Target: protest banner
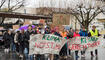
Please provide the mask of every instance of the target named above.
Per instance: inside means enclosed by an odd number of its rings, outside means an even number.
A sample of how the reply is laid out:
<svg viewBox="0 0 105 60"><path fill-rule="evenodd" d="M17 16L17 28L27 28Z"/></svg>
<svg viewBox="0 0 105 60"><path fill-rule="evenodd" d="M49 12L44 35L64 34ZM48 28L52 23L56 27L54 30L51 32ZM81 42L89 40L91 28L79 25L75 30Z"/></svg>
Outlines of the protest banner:
<svg viewBox="0 0 105 60"><path fill-rule="evenodd" d="M66 40L64 38L56 36L51 34L46 34L44 35L40 34L36 34L38 35L31 36L30 41L30 42L29 46L30 44L29 48L29 52L30 56L32 54L47 54L45 53L52 54L59 54L60 51L63 46L66 42Z"/></svg>
<svg viewBox="0 0 105 60"><path fill-rule="evenodd" d="M104 42L103 41L104 39L103 38L91 37L77 37L70 39L68 42L68 48L72 50L84 50L82 49L92 50L97 49L100 45L101 47Z"/></svg>

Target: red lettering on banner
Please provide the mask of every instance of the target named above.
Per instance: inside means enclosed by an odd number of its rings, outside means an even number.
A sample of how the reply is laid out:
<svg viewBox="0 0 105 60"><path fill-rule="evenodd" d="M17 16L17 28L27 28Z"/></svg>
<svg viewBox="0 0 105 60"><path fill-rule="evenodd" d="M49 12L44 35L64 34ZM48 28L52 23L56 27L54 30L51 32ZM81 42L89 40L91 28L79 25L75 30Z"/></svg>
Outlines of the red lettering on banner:
<svg viewBox="0 0 105 60"><path fill-rule="evenodd" d="M89 48L91 45L90 43L87 44Z"/></svg>
<svg viewBox="0 0 105 60"><path fill-rule="evenodd" d="M55 49L60 49L60 45L58 44L56 44L55 47Z"/></svg>
<svg viewBox="0 0 105 60"><path fill-rule="evenodd" d="M54 42L51 42L51 48L53 49Z"/></svg>
<svg viewBox="0 0 105 60"><path fill-rule="evenodd" d="M44 47L44 43L42 41L39 45L39 48L43 48Z"/></svg>
<svg viewBox="0 0 105 60"><path fill-rule="evenodd" d="M47 43L46 44L47 47L44 48L49 48L49 42Z"/></svg>
<svg viewBox="0 0 105 60"><path fill-rule="evenodd" d="M70 49L73 50L81 50L81 45L79 44L72 44L72 47L69 46Z"/></svg>
<svg viewBox="0 0 105 60"><path fill-rule="evenodd" d="M83 45L83 48L87 48L87 45Z"/></svg>
<svg viewBox="0 0 105 60"><path fill-rule="evenodd" d="M100 45L100 41L98 41L97 44Z"/></svg>
<svg viewBox="0 0 105 60"><path fill-rule="evenodd" d="M35 43L35 46L33 46L39 48L39 44Z"/></svg>

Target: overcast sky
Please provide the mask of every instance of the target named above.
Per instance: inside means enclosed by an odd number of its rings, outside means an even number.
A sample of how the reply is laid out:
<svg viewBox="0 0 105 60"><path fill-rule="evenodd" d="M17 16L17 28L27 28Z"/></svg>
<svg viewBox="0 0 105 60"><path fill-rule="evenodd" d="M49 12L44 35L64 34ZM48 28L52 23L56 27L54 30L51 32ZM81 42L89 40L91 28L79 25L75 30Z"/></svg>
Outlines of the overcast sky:
<svg viewBox="0 0 105 60"><path fill-rule="evenodd" d="M90 3L95 0L27 0L26 5L28 7L37 7L42 6L40 7L45 6L43 7L48 6L50 7L51 5L50 2L53 2L53 5L51 6L56 7L59 7L60 4L61 7L65 7L66 6L65 3L71 5L69 6L74 6L79 3L85 1L84 3L85 5L85 2L88 2ZM60 2L61 3L59 3L59 2Z"/></svg>
<svg viewBox="0 0 105 60"><path fill-rule="evenodd" d="M27 1L26 3L27 7L39 7L39 5L41 6L44 5L48 5L46 6L50 5L50 1L52 0L28 0ZM51 1L53 1L57 8L59 0L53 0ZM63 0L60 0L61 1ZM44 3L44 4L43 5L43 3Z"/></svg>

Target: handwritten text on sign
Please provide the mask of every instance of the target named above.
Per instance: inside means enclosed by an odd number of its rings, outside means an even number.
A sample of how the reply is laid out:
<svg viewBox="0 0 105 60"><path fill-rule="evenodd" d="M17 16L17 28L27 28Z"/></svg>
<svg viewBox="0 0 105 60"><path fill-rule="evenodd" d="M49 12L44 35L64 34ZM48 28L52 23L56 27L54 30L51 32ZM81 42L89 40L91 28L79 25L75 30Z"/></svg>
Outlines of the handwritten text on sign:
<svg viewBox="0 0 105 60"><path fill-rule="evenodd" d="M54 54L59 54L59 52L64 44L65 44L66 40L60 37L54 35L48 34L43 35L41 34L36 34L38 35L31 36L30 44L30 48L29 53L32 54L43 54L47 53Z"/></svg>
<svg viewBox="0 0 105 60"><path fill-rule="evenodd" d="M77 38L73 38L69 41L68 45L70 45L68 47L72 50L81 50L85 48L92 48L96 47L100 45L100 41L99 38L93 37L75 37Z"/></svg>

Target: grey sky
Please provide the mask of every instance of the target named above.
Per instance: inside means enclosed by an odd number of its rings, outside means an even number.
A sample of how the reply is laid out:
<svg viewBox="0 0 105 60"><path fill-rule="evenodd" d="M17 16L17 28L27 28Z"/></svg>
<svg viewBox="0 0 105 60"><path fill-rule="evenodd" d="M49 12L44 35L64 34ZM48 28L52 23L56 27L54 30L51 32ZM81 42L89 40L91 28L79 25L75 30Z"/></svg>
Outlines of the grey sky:
<svg viewBox="0 0 105 60"><path fill-rule="evenodd" d="M73 7L77 5L76 4L80 3L81 2L85 3L83 4L89 4L87 3L86 2L92 3L91 2L95 0L28 0L27 1L26 5L27 3L27 7L40 7L38 6L43 7L44 5L44 7L48 6L46 7L52 7L50 6L55 7L60 7L58 6L63 7L69 6L68 5ZM51 4L52 1L52 6ZM86 1L84 2L82 1ZM94 4L93 2L92 4Z"/></svg>

